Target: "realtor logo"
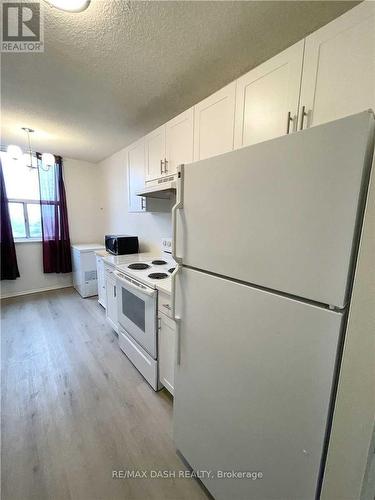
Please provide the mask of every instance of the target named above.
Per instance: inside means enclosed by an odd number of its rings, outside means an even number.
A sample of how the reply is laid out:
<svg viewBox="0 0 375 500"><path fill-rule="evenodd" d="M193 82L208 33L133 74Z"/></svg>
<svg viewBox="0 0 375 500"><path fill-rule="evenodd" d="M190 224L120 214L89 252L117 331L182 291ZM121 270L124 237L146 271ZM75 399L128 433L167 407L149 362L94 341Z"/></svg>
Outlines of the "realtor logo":
<svg viewBox="0 0 375 500"><path fill-rule="evenodd" d="M43 31L43 20L41 2L25 1L14 2L10 1L3 1L1 6L2 12L2 28L1 51L6 52L24 53L25 52L44 52Z"/></svg>

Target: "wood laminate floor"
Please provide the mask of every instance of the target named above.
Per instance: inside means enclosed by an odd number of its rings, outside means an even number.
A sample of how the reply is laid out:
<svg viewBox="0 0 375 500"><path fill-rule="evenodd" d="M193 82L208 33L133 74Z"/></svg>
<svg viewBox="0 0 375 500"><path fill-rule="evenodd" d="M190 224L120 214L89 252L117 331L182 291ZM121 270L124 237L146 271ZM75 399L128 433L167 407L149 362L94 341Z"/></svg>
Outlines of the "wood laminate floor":
<svg viewBox="0 0 375 500"><path fill-rule="evenodd" d="M2 300L2 500L106 500L129 499L140 500L153 499L190 500L207 498L206 494L194 479L112 479L113 471L123 470L146 471L156 470L177 471L185 469L175 450L172 438L172 399L164 390L156 394L119 349L116 336L106 323L104 311L95 298L83 299L71 288Z"/></svg>

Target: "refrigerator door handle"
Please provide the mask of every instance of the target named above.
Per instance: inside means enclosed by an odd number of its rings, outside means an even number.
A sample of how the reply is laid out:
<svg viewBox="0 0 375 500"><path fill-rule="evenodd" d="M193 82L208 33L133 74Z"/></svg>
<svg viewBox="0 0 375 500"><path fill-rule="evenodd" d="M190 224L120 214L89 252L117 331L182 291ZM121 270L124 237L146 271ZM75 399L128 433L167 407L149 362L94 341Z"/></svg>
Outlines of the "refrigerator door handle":
<svg viewBox="0 0 375 500"><path fill-rule="evenodd" d="M174 271L171 276L171 311L172 319L174 320L176 328L176 363L178 367L180 364L180 327L181 317L176 315L176 278L182 267L177 263L176 267Z"/></svg>
<svg viewBox="0 0 375 500"><path fill-rule="evenodd" d="M178 366L180 365L181 355L181 331L180 326L181 318L177 316L175 318L176 344L176 365Z"/></svg>
<svg viewBox="0 0 375 500"><path fill-rule="evenodd" d="M179 165L177 171L178 178L177 179L177 185L176 202L172 209L172 244L171 253L174 260L178 263L182 263L182 257L178 257L176 254L177 242L177 210L182 209L183 207L183 173L184 165Z"/></svg>
<svg viewBox="0 0 375 500"><path fill-rule="evenodd" d="M181 268L180 264L177 263L176 267L171 276L171 305L170 303L171 309L171 315L173 320L176 320L176 277L179 272Z"/></svg>

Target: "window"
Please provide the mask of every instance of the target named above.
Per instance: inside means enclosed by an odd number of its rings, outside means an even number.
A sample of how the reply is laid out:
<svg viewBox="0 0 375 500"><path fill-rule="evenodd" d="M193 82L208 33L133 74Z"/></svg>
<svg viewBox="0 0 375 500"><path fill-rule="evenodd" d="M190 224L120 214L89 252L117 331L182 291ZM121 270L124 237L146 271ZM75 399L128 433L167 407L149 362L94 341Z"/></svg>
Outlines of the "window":
<svg viewBox="0 0 375 500"><path fill-rule="evenodd" d="M8 200L10 217L12 226L13 236L16 240L38 240L42 238L41 223L40 197L38 173L38 169L31 169L26 166L22 160L13 160L5 153L1 153L4 177Z"/></svg>

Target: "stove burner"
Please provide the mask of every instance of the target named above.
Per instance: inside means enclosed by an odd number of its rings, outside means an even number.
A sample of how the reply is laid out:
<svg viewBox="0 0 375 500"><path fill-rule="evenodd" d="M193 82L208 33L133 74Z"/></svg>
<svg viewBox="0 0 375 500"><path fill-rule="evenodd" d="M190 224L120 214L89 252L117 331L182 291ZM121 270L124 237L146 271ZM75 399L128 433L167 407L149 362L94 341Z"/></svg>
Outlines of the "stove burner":
<svg viewBox="0 0 375 500"><path fill-rule="evenodd" d="M167 264L167 262L163 260L153 260L152 263L154 265L163 265Z"/></svg>
<svg viewBox="0 0 375 500"><path fill-rule="evenodd" d="M148 275L149 278L154 279L164 279L168 277L169 276L165 273L162 273L156 272Z"/></svg>
<svg viewBox="0 0 375 500"><path fill-rule="evenodd" d="M144 263L135 263L128 265L129 270L130 269L137 270L141 270L148 269L150 266L148 264Z"/></svg>
<svg viewBox="0 0 375 500"><path fill-rule="evenodd" d="M169 273L173 273L175 269L175 267L173 267L168 270Z"/></svg>

